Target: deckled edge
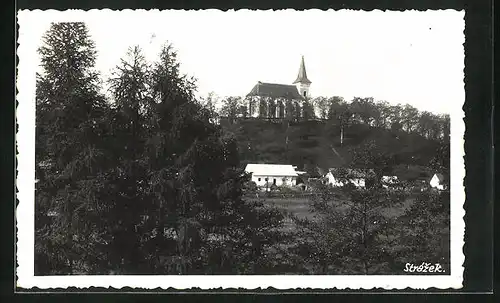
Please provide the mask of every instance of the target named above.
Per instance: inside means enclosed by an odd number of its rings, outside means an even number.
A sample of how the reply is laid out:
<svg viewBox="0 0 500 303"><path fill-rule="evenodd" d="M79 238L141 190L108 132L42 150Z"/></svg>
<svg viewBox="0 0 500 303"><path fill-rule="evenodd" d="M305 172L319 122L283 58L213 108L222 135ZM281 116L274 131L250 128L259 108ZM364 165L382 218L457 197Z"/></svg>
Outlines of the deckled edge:
<svg viewBox="0 0 500 303"><path fill-rule="evenodd" d="M451 115L451 143L460 140L451 145L451 150L455 151L454 146L460 146L461 156L451 156L451 163L459 164L458 177L451 180L457 185L461 176L462 191L458 190L450 193L452 198L458 195L463 202L460 212L452 210L450 228L451 250L451 269L455 261L461 263L455 270L460 273L452 276L280 276L272 276L273 279L286 280L295 277L301 287L289 287L284 283L273 283L273 285L259 285L263 279L271 276L217 276L218 280L228 281L226 285L204 287L192 286L193 279L215 280L210 276L75 276L40 277L34 276L34 236L34 220L20 222L17 218L34 216L34 208L20 202L34 199L34 142L35 116L34 105L35 81L27 86L19 84L25 79L29 84L29 72L26 62L26 55L21 55L29 43L22 39L21 16L34 13L50 13L55 15L54 22L84 20L82 13L109 12L117 13L162 12L158 9L118 10L105 9L75 10L22 10L18 11L18 24L19 34L17 44L17 56L18 60L16 86L16 123L22 116L24 123L19 123L16 138L17 156L16 181L17 196L16 202L16 247L17 259L17 285L22 288L53 289L65 289L69 288L86 289L90 288L97 289L167 289L186 290L190 289L219 290L241 289L252 290L274 289L283 290L288 289L303 290L326 289L349 290L371 290L382 289L386 290L421 289L458 289L462 287L465 256L463 251L465 230L465 197L464 180L465 176L464 155L464 136L465 132L464 111L460 108L460 116ZM309 277L330 280L337 280L341 283L321 283L324 287L307 287L303 281ZM180 280L188 280L186 285L174 288L166 285L158 285L158 280L164 280L172 279L178 285ZM324 11L367 11L358 9L313 9ZM412 283L400 283L407 278L423 281L419 286ZM235 280L246 280L245 288L235 284ZM391 283L383 282L374 283L364 282L368 279L374 281L395 280ZM293 9L267 9L266 11L297 11ZM368 11L399 12L404 10L384 10L377 9ZM145 278L148 280L146 285L138 281ZM30 98L32 102L31 106L28 102L19 102ZM455 9L435 9L431 11L451 10L458 11ZM212 11L235 11L231 10L208 9ZM354 280L356 285L351 285L347 280ZM137 286L126 286L128 281ZM437 279L442 280L435 283L428 283ZM461 131L462 136L452 135ZM253 9L237 9L236 11L244 11ZM28 89L32 89L32 94L28 94ZM427 11L416 9L408 11ZM19 59L25 57L24 62ZM32 79L36 79L33 72ZM32 238L27 237L31 233Z"/></svg>

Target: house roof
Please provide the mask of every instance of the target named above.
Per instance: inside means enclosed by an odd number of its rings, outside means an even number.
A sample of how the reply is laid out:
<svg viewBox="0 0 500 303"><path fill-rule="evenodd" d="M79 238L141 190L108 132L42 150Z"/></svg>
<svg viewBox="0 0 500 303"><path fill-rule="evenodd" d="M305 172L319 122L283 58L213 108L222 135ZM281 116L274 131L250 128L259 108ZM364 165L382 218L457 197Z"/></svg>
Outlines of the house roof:
<svg viewBox="0 0 500 303"><path fill-rule="evenodd" d="M373 169L368 169L348 168L330 168L329 171L330 172L335 176L343 176L353 178L365 178L371 176L373 176L375 173Z"/></svg>
<svg viewBox="0 0 500 303"><path fill-rule="evenodd" d="M435 175L438 179L440 181L438 182L442 182L444 181L444 177L443 174L439 173L437 173L432 177L433 179Z"/></svg>
<svg viewBox="0 0 500 303"><path fill-rule="evenodd" d="M300 83L309 84L313 83L307 78L307 75L304 60L304 56L302 56L301 62L297 78L293 83L293 84Z"/></svg>
<svg viewBox="0 0 500 303"><path fill-rule="evenodd" d="M290 85L270 83L264 83L259 81L253 88L247 96L256 96L278 98L282 98L299 100L303 100L305 98L300 95L295 85Z"/></svg>
<svg viewBox="0 0 500 303"><path fill-rule="evenodd" d="M263 176L287 176L291 177L294 176L298 176L298 174L292 165L269 164L247 164L245 171L254 175Z"/></svg>

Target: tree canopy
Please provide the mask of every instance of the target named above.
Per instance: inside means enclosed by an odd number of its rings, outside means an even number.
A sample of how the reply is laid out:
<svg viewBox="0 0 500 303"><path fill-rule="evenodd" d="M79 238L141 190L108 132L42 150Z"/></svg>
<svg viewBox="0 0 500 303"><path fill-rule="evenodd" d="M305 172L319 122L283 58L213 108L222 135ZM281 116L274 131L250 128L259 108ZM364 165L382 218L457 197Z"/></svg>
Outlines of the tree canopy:
<svg viewBox="0 0 500 303"><path fill-rule="evenodd" d="M39 177L36 196L37 220L36 254L37 274L79 273L159 273L163 274L218 273L239 273L266 267L267 262L261 253L262 246L272 234L270 228L280 224L281 215L271 209L260 207L242 199L242 185L247 177L239 167L239 155L234 137L223 133L219 125L213 123L213 112L194 98L195 83L193 79L181 74L175 51L170 44L163 45L157 62L147 63L139 46L130 48L114 71L109 81L112 98L108 101L100 94L98 74L93 71L96 52L84 24L80 23L55 23L46 34L45 43L40 50L44 71L37 83L37 158Z"/></svg>

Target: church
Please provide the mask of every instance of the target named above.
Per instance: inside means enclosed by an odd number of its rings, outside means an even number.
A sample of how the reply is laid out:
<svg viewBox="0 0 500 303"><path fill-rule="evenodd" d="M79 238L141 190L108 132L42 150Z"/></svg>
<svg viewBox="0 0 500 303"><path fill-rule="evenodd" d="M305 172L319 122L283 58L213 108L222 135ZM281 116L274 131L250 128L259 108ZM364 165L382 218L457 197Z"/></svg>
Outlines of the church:
<svg viewBox="0 0 500 303"><path fill-rule="evenodd" d="M312 82L308 79L305 66L304 56L302 56L297 77L295 81L291 84L264 83L259 81L247 95L245 99L248 105L248 113L250 117L272 119L301 119L304 115L304 108L305 102L310 96L310 86Z"/></svg>

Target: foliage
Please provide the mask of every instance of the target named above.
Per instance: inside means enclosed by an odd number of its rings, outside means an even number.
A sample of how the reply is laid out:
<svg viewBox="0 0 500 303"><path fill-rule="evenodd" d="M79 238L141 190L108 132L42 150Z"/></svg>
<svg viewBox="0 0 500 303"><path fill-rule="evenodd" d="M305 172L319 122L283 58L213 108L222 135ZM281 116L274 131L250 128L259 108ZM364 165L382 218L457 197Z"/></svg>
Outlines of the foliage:
<svg viewBox="0 0 500 303"><path fill-rule="evenodd" d="M107 167L111 155L107 152L105 143L102 139L106 124L105 117L109 108L99 90L100 81L94 67L96 56L95 47L83 23L57 23L52 25L44 37L44 45L39 50L43 69L43 73L37 77L37 87L36 102L37 107L36 124L36 175L39 180L36 185L35 222L36 229L35 252L35 273L50 271L57 273L79 272L90 270L102 262L102 255L88 253L100 245L100 241L88 241L100 237L99 219L96 213L104 206L97 201L96 196L103 189L99 181L99 177Z"/></svg>
<svg viewBox="0 0 500 303"><path fill-rule="evenodd" d="M397 223L399 227L398 242L390 248L396 264L398 268L403 268L407 262L418 264L425 262L433 264L438 263L442 265L446 272L449 272L450 258L450 195L449 191L437 192L439 191L430 190L418 195L413 205L399 218Z"/></svg>
<svg viewBox="0 0 500 303"><path fill-rule="evenodd" d="M341 190L319 184L316 188L317 194L312 196L311 211L318 214L316 220L295 218L295 222L301 227L298 238L297 252L303 259L312 274L402 274L406 263L420 264L424 262L438 263L445 268L449 268L449 192L438 192L431 190L414 194L388 184L388 188L376 187L359 188L344 186ZM384 165L384 161L377 159L376 153L366 151L356 151L357 154L372 156L363 158L367 162L371 159L371 164L377 171L377 165ZM345 174L336 174L344 182L351 177L348 169ZM398 209L403 211L393 211Z"/></svg>
<svg viewBox="0 0 500 303"><path fill-rule="evenodd" d="M237 144L233 136L223 132L213 121L213 107L200 104L194 97L195 81L180 73L176 53L170 44L162 47L159 60L153 64L147 63L139 47L132 47L116 68L109 82L113 103L108 103L98 92L98 76L90 71L96 56L84 23L64 23L53 25L41 50L45 73L37 82L37 159L40 181L37 186L37 274L101 273L213 274L246 273L273 270L262 252L265 245L279 237L273 229L281 224L282 215L275 210L242 201L242 187L248 177L240 170ZM80 62L59 67L59 62ZM56 214L55 220L47 217L50 210Z"/></svg>

